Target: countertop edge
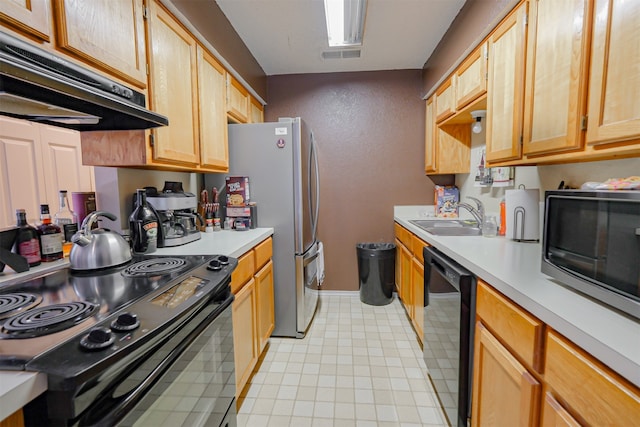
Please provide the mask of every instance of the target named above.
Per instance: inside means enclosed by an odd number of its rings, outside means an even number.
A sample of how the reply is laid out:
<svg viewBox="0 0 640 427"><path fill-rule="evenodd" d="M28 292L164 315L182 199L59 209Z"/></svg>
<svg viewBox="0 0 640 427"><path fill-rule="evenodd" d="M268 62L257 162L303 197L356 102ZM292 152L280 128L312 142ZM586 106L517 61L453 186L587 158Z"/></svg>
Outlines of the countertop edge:
<svg viewBox="0 0 640 427"><path fill-rule="evenodd" d="M1 404L0 407L0 422L15 412L23 407L29 402L47 390L47 379L45 374L21 371L13 372L1 372L3 387L0 397ZM8 382L10 387L3 388Z"/></svg>
<svg viewBox="0 0 640 427"><path fill-rule="evenodd" d="M558 284L539 271L540 255L526 266L526 273L518 273L517 268L511 267L507 275L502 271L494 271L481 259L488 254L480 254L472 260L457 252L455 248L460 242L473 243L480 248L484 242L494 248L500 246L507 247L506 251L518 251L518 245L531 245L523 249L530 253L541 246L510 241L504 238L494 238L490 239L480 236L448 237L431 235L408 221L412 219L424 219L408 214L395 212L394 217L395 221L460 264L491 285L552 328L589 353L633 384L640 387L640 324L576 292ZM577 305L580 309L568 309L564 312L555 312L562 309L557 305L554 311L547 306L548 298L561 298L572 297L573 306ZM632 340L615 339L611 333L612 328L623 328L629 333L629 337L636 335L638 343L634 348ZM527 274L527 285L513 284L513 277L521 274ZM595 313L601 314L602 321L594 328L593 319ZM544 292L552 292L554 297L542 298ZM625 331L618 331L621 335Z"/></svg>

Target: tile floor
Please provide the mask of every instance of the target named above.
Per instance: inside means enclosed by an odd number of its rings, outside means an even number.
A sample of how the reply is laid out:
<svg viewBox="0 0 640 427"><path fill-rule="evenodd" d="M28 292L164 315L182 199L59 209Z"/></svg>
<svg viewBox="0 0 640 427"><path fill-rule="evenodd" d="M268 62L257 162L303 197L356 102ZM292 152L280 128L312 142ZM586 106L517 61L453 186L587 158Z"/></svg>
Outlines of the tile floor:
<svg viewBox="0 0 640 427"><path fill-rule="evenodd" d="M397 298L389 305L377 307L361 303L357 293L345 293L344 297L335 293L327 295L321 294L320 303L311 327L304 339L272 338L247 386L241 396L241 405L238 415L238 425L250 427L269 426L439 426L447 426L428 378L421 349L405 312Z"/></svg>

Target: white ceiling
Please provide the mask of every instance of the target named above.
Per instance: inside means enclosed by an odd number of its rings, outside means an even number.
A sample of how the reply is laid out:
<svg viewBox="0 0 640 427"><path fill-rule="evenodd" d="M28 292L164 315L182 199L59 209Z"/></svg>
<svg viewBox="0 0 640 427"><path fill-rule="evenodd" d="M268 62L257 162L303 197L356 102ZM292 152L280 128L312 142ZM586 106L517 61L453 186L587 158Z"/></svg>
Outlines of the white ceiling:
<svg viewBox="0 0 640 427"><path fill-rule="evenodd" d="M230 22L267 75L406 69L421 69L463 5L466 0L368 0L363 41L360 58L322 59L322 52L328 50L323 0L215 0Z"/></svg>

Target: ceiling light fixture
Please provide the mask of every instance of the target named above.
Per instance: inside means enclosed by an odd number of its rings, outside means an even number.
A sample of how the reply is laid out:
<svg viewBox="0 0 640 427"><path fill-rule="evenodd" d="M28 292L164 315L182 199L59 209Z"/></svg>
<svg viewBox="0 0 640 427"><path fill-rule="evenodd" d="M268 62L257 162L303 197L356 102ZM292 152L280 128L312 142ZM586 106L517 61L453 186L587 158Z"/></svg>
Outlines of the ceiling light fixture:
<svg viewBox="0 0 640 427"><path fill-rule="evenodd" d="M481 133L482 129L481 119L485 117L486 117L486 110L476 110L470 112L471 116L475 119L475 122L472 127L472 132L477 134Z"/></svg>
<svg viewBox="0 0 640 427"><path fill-rule="evenodd" d="M366 11L367 0L324 0L325 8L325 16L327 27L329 47L342 47L361 46L363 37L365 15Z"/></svg>

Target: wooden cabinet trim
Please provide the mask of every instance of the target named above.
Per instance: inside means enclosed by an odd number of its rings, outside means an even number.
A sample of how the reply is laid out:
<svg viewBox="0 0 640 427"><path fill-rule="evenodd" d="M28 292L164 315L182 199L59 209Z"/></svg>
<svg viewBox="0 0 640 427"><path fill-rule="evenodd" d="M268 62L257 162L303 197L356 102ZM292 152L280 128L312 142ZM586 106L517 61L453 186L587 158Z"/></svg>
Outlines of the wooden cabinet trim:
<svg viewBox="0 0 640 427"><path fill-rule="evenodd" d="M484 324L498 336L503 342L507 346L529 366L539 373L543 372L543 345L545 325L538 319L530 315L496 291L482 280L478 280L476 306L476 315L482 319Z"/></svg>
<svg viewBox="0 0 640 427"><path fill-rule="evenodd" d="M273 267L273 261L269 260L270 261L258 271L255 276L256 285L257 313L257 330L258 354L261 354L264 349L275 326L274 288Z"/></svg>
<svg viewBox="0 0 640 427"><path fill-rule="evenodd" d="M0 21L7 24L28 36L32 37L45 42L50 42L51 40L50 3L50 0L32 0L25 3L25 6L20 5L18 2L3 0L0 3Z"/></svg>
<svg viewBox="0 0 640 427"><path fill-rule="evenodd" d="M557 400L556 401L551 393L547 392L543 403L541 423L541 427L582 427Z"/></svg>
<svg viewBox="0 0 640 427"><path fill-rule="evenodd" d="M236 397L239 398L241 393L249 378L257 362L258 356L257 342L255 338L257 328L255 315L256 309L255 280L251 279L247 283L235 296L232 306L233 329L234 343L234 351L236 386Z"/></svg>

